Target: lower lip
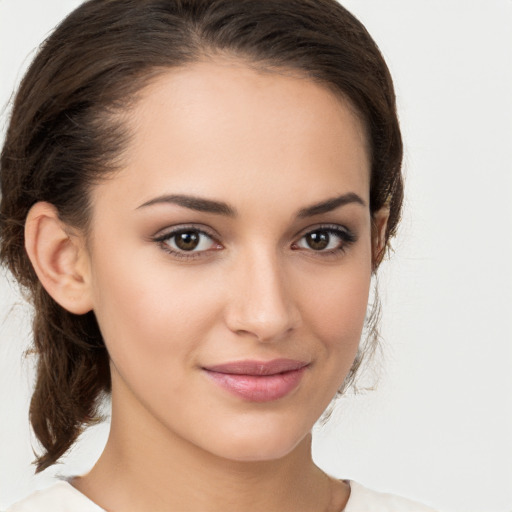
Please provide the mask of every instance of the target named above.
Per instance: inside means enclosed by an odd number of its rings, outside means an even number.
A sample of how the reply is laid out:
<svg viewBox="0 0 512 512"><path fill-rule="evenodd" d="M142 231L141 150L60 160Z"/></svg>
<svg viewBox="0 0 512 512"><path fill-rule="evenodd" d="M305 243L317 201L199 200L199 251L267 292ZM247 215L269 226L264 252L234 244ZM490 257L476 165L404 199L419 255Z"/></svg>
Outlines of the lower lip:
<svg viewBox="0 0 512 512"><path fill-rule="evenodd" d="M257 402L265 402L277 400L284 397L293 391L299 384L306 368L304 367L299 369L272 375L257 376L222 373L205 370L208 376L217 384L228 391L248 401Z"/></svg>

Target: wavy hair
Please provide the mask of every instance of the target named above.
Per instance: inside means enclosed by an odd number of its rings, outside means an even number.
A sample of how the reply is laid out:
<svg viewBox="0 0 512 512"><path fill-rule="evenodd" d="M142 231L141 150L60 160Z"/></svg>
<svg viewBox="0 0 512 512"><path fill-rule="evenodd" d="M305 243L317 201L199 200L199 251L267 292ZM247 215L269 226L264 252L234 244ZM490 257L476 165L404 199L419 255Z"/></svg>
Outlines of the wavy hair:
<svg viewBox="0 0 512 512"><path fill-rule="evenodd" d="M334 0L88 0L70 14L45 41L23 79L16 96L0 160L0 261L9 268L34 305L34 348L38 357L36 382L30 406L30 421L43 449L36 462L38 472L55 463L69 449L86 426L98 420L97 407L111 386L108 355L93 311L79 317L63 309L48 294L38 280L24 249L24 223L30 207L40 200L55 205L62 221L86 231L90 217L89 190L119 167L119 157L130 140L121 115L135 103L138 94L152 79L168 70L223 53L268 69L291 69L328 86L350 102L365 125L371 165L370 212L389 207L386 247L399 222L403 191L401 171L402 145L391 76L378 48L362 24ZM345 384L351 383L364 353L375 349L375 330L359 353ZM374 263L375 270L383 254L379 254Z"/></svg>

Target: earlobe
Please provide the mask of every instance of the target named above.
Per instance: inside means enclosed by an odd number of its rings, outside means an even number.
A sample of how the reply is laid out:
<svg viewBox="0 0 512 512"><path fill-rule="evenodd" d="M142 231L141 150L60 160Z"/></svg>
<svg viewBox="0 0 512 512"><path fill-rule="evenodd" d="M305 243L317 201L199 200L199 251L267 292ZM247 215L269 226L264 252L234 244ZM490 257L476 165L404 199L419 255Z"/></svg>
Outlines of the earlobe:
<svg viewBox="0 0 512 512"><path fill-rule="evenodd" d="M375 271L380 264L384 256L386 248L386 234L389 215L389 207L383 207L373 215L372 224L372 254L373 270Z"/></svg>
<svg viewBox="0 0 512 512"><path fill-rule="evenodd" d="M72 233L71 229L59 219L58 212L54 206L45 202L38 202L30 210L27 216L25 227L25 247L29 258L39 279L46 290L53 299L64 308L74 314L84 314L92 309L88 259L83 242L79 236Z"/></svg>

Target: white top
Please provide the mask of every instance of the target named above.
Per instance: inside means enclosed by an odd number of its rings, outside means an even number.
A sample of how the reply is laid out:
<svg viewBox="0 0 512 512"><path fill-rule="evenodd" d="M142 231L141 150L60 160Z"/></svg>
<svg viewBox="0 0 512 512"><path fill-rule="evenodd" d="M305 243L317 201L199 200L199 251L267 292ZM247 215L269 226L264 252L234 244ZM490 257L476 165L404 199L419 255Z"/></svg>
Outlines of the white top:
<svg viewBox="0 0 512 512"><path fill-rule="evenodd" d="M107 512L94 503L67 482L61 481L45 490L38 491L9 508L6 512ZM349 500L343 512L435 512L433 509L394 495L376 492L368 489L357 483L350 481L351 492Z"/></svg>

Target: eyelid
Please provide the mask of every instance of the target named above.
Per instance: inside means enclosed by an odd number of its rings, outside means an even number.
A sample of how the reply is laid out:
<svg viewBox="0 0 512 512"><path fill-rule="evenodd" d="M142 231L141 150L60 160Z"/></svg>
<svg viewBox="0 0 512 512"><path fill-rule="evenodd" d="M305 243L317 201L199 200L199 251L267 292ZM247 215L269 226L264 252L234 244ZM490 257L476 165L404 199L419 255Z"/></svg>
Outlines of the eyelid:
<svg viewBox="0 0 512 512"><path fill-rule="evenodd" d="M164 251L180 259L192 259L204 257L211 255L211 253L224 248L219 240L220 237L210 227L200 224L178 224L180 225L170 226L160 230L150 238L153 242L157 242ZM311 225L303 229L295 236L292 245L292 250L310 253L321 256L333 255L344 252L350 245L357 241L357 235L350 229L346 226L338 224L319 224L315 225ZM213 249L206 249L197 251L193 250L189 251L174 248L165 242L174 236L187 231L194 231L203 235L211 239L213 244L218 245ZM297 244L307 235L316 231L326 231L340 239L340 243L338 247L325 250L316 250L312 248L298 247Z"/></svg>
<svg viewBox="0 0 512 512"><path fill-rule="evenodd" d="M319 255L327 255L345 251L349 246L357 241L357 235L350 229L344 225L336 224L317 224L319 225L309 226L304 229L295 237L295 242L291 245L296 245L301 240L309 234L318 231L326 231L331 234L333 234L341 239L341 245L335 249L325 250L320 250L316 251L311 248L297 248L294 250L301 250Z"/></svg>
<svg viewBox="0 0 512 512"><path fill-rule="evenodd" d="M213 251L223 249L222 245L218 240L219 237L215 234L210 229L203 225L191 224L179 224L181 225L170 226L158 231L155 235L151 237L151 241L158 243L163 250L178 259L187 260L204 257ZM194 231L211 239L213 244L217 246L215 249L208 249L196 251L187 251L174 248L169 244L166 243L166 241L183 232L187 232L188 231Z"/></svg>
<svg viewBox="0 0 512 512"><path fill-rule="evenodd" d="M187 230L194 231L204 234L215 240L219 238L219 237L212 229L205 225L199 224L189 223L191 224L179 224L171 226L166 227L157 231L151 238L155 241L160 241L170 237L173 235Z"/></svg>
<svg viewBox="0 0 512 512"><path fill-rule="evenodd" d="M356 241L357 238L355 232L346 226L341 224L325 223L321 223L319 224L311 225L304 228L300 230L294 238L299 239L305 236L310 233L323 230L336 232L345 234Z"/></svg>

